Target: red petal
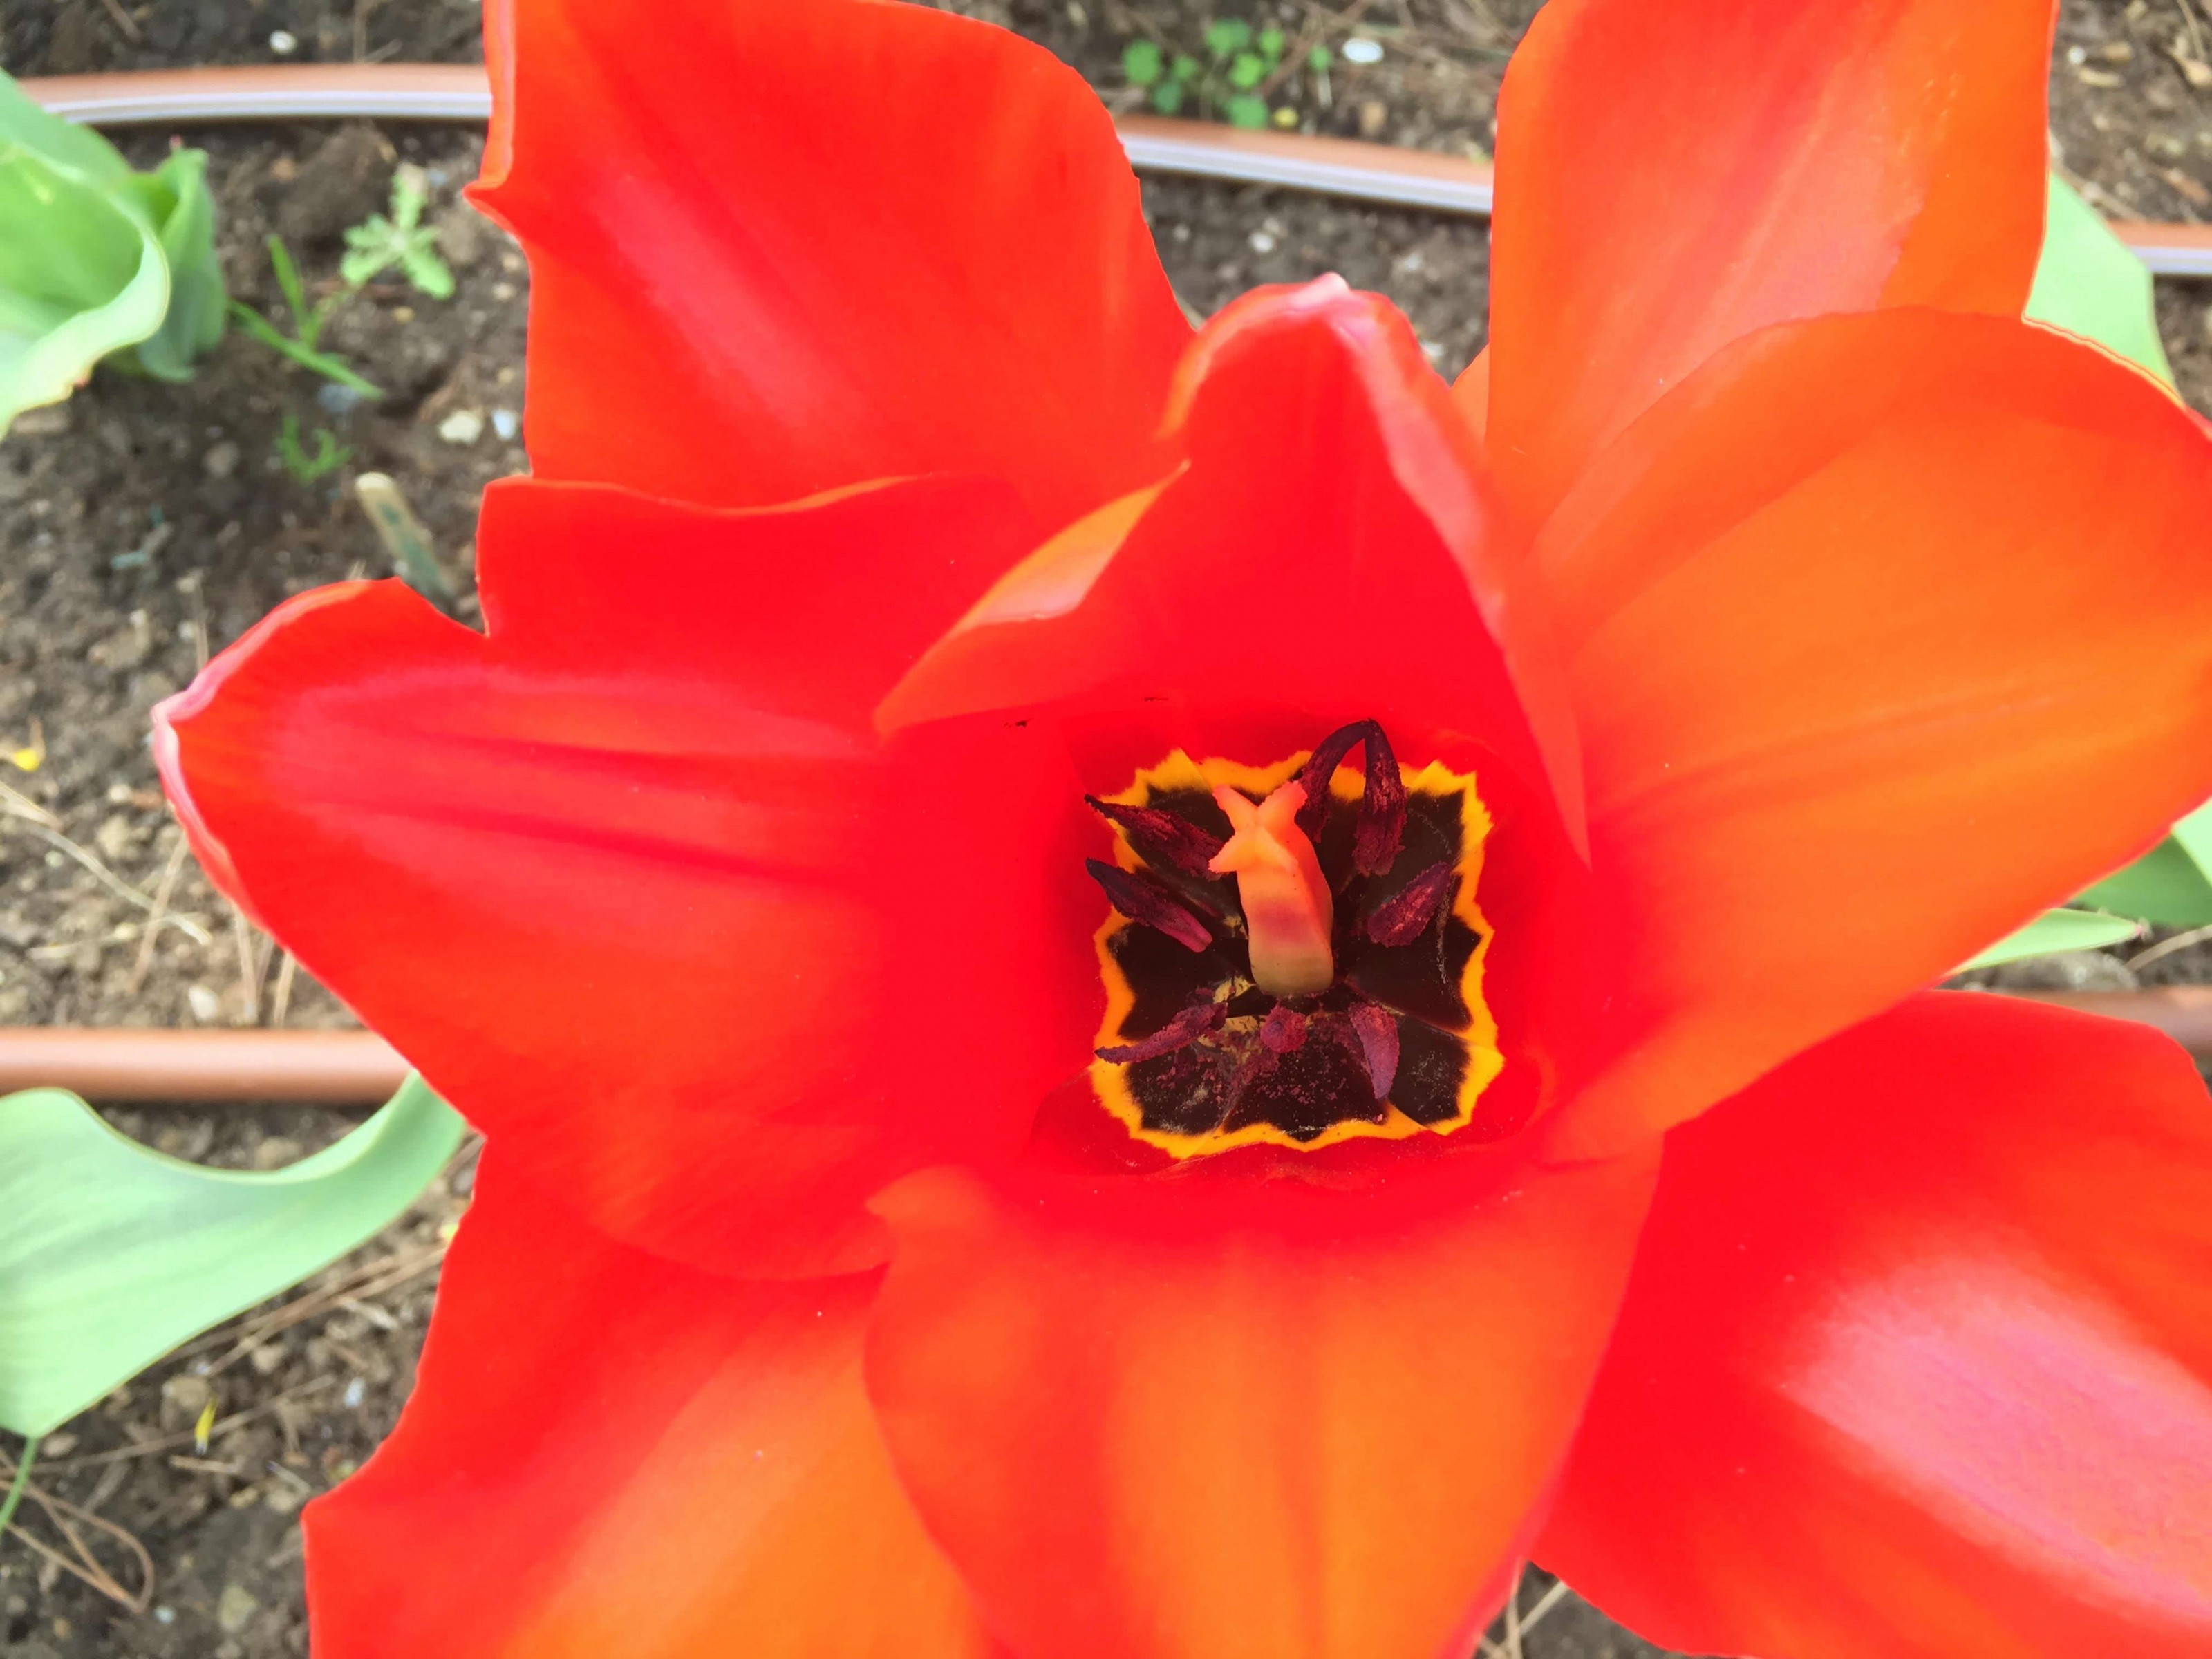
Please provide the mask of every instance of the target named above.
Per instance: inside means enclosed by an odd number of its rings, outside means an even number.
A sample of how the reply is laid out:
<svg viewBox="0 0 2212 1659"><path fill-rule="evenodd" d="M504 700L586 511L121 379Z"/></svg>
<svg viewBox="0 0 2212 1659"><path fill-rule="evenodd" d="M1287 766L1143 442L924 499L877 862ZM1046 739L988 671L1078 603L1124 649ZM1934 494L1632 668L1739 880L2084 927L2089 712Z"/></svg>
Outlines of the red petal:
<svg viewBox="0 0 2212 1659"><path fill-rule="evenodd" d="M1539 15L1515 56L1501 91L1491 298L1490 441L1508 499L1528 524L1541 519L1602 444L1724 343L1775 322L1893 304L2019 315L2039 257L2045 187L2045 78L2054 6L2032 0L1964 5L1936 0L1713 0L1687 7L1628 0L1556 0Z"/></svg>
<svg viewBox="0 0 2212 1659"><path fill-rule="evenodd" d="M914 1176L878 1200L897 1235L896 1254L868 1336L868 1384L902 1480L993 1623L1027 1659L1394 1659L1465 1651L1503 1594L1601 1351L1653 1174L1646 1158L1558 1171L1481 1156L1401 1164L1387 1188L1332 1192L1294 1178L1244 1182L1204 1170L1152 1181L1030 1178L994 1188L951 1170Z"/></svg>
<svg viewBox="0 0 2212 1659"><path fill-rule="evenodd" d="M1931 993L1829 1042L1669 1139L1661 1184L1623 1317L1540 1559L1650 1639L1691 1652L1785 1654L1795 1659L2101 1654L2180 1659L2212 1650L2212 1111L2185 1055L2165 1038L2132 1027L1994 998Z"/></svg>
<svg viewBox="0 0 2212 1659"><path fill-rule="evenodd" d="M1607 450L1548 525L1530 562L1565 647L1588 764L1594 865L1622 975L1603 1032L1613 1062L1581 1107L1581 1146L1605 1146L1704 1109L1802 1047L1874 1013L2138 852L2212 787L2211 452L2184 410L2144 377L2049 331L2006 320L1900 309L1779 328L1731 349Z"/></svg>
<svg viewBox="0 0 2212 1659"><path fill-rule="evenodd" d="M894 1651L919 1659L979 1659L991 1650L957 1576L926 1537L893 1477L860 1382L860 1340L875 1276L766 1284L712 1277L616 1244L580 1224L500 1164L486 1179L448 1259L418 1382L397 1431L364 1471L306 1510L310 1606L318 1659L869 1659Z"/></svg>
<svg viewBox="0 0 2212 1659"><path fill-rule="evenodd" d="M539 477L602 482L717 506L763 505L872 477L973 470L1011 479L1046 522L1058 524L1157 473L1156 428L1174 362L1189 334L1153 251L1134 182L1105 111L1078 76L1013 34L919 7L818 0L795 6L665 0L650 12L580 0L492 0L484 26L499 95L480 199L525 240L533 267L526 434Z"/></svg>
<svg viewBox="0 0 2212 1659"><path fill-rule="evenodd" d="M1027 539L1027 521L998 485L936 482L884 488L792 510L712 514L594 489L510 483L491 493L483 530L489 640L445 621L395 583L321 590L280 610L161 710L159 743L172 795L224 884L538 1182L622 1238L696 1263L740 1271L823 1271L880 1260L881 1229L857 1204L903 1169L1018 1144L1043 1091L1082 1063L1100 1012L1075 779L1032 734L1004 726L939 726L884 747L865 730L866 711L902 666Z"/></svg>
<svg viewBox="0 0 2212 1659"><path fill-rule="evenodd" d="M1183 706L1193 723L1193 752L1240 753L1227 732L1256 717L1270 734L1245 737L1253 754L1287 754L1352 718L1377 717L1407 755L1433 753L1439 741L1473 739L1559 797L1563 817L1578 830L1580 775L1571 722L1540 616L1506 605L1478 452L1405 319L1387 302L1328 277L1302 288L1255 290L1211 320L1180 372L1172 419L1188 468L1158 491L1115 505L1017 568L904 682L882 712L893 726L958 713L1119 696Z"/></svg>

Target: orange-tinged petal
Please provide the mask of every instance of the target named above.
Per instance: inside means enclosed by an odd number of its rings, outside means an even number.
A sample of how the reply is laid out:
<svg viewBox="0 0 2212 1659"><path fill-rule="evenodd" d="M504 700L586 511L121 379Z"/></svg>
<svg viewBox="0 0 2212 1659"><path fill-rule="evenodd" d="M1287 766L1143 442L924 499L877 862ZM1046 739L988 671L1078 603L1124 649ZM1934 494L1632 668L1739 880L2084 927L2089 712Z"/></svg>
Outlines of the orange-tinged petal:
<svg viewBox="0 0 2212 1659"><path fill-rule="evenodd" d="M1031 533L1009 490L989 482L933 479L779 510L707 512L597 488L514 482L491 492L482 532L488 638L447 621L396 583L319 589L279 611L162 708L156 743L173 799L217 878L537 1180L616 1236L696 1264L734 1271L823 1272L879 1261L882 1229L860 1206L884 1182L921 1165L1019 1146L1038 1098L1083 1063L1103 1001L1088 937L1097 919L1081 874L1079 788L1062 753L1006 725L945 725L882 744L867 725L871 707L923 643L958 616Z"/></svg>
<svg viewBox="0 0 2212 1659"><path fill-rule="evenodd" d="M1691 1652L1786 1655L1791 1659L2054 1659L2092 1653L2185 1659L2212 1651L2212 1110L2186 1056L2159 1034L1996 997L1926 994L1797 1059L1708 1116L1673 1133L1625 1312L1538 1559L1650 1639Z"/></svg>
<svg viewBox="0 0 2212 1659"><path fill-rule="evenodd" d="M878 1276L764 1283L719 1279L613 1243L512 1174L494 1152L447 1264L420 1375L398 1428L363 1471L305 1512L313 1651L325 1659L984 1659L993 1650L956 1575L928 1540L893 1477L860 1384L860 1335Z"/></svg>
<svg viewBox="0 0 2212 1659"><path fill-rule="evenodd" d="M1287 754L1347 720L1374 717L1419 753L1438 740L1485 747L1554 800L1571 834L1580 832L1580 767L1563 686L1538 607L1510 605L1479 451L1404 319L1386 301L1328 276L1300 288L1255 289L1211 319L1179 371L1170 421L1184 466L1155 490L1095 514L1016 569L901 684L879 716L893 727L968 712L1117 697L1171 704L1186 712L1193 753L1233 753L1237 717L1260 711L1266 735L1240 732L1258 755Z"/></svg>
<svg viewBox="0 0 2212 1659"><path fill-rule="evenodd" d="M1386 1183L1331 1191L1292 1177L1244 1182L1213 1170L1157 1180L1013 1177L997 1186L951 1170L913 1176L878 1200L896 1234L896 1255L868 1334L868 1386L902 1480L994 1625L1026 1659L1427 1659L1468 1650L1525 1545L1609 1328L1655 1167L1647 1157L1557 1171L1504 1153L1404 1161Z"/></svg>
<svg viewBox="0 0 2212 1659"><path fill-rule="evenodd" d="M484 27L497 96L480 201L521 236L532 264L526 435L535 472L716 505L763 505L876 477L972 469L1010 479L1048 524L1059 524L1155 475L1157 427L1174 362L1190 334L1154 254L1133 177L1104 110L1079 76L1010 33L918 6L819 0L796 5L663 0L646 12L591 0L492 0Z"/></svg>
<svg viewBox="0 0 2212 1659"><path fill-rule="evenodd" d="M1700 1111L1796 1051L1884 1007L2142 849L2212 787L2212 454L2185 412L2149 380L2057 334L2009 320L1905 309L1778 327L1732 348L1608 448L1549 524L1530 561L1565 650L1587 761L1597 908L1617 926L1617 984L1572 1144L1607 1146Z"/></svg>
<svg viewBox="0 0 2212 1659"><path fill-rule="evenodd" d="M1685 7L1628 0L1553 0L1539 13L1509 68L1500 94L1492 272L1488 437L1506 497L1524 524L1540 520L1602 444L1727 342L1784 320L1903 304L2017 316L2026 301L2039 248L2045 187L2045 82L2055 5L2045 0L1714 0Z"/></svg>

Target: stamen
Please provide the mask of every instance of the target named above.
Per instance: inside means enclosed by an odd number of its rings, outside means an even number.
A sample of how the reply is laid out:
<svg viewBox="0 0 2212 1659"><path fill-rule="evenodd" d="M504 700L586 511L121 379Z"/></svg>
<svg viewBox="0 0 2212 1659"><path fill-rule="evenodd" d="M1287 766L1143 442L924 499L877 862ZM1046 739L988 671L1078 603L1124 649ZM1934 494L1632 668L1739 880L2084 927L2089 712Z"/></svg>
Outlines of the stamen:
<svg viewBox="0 0 2212 1659"><path fill-rule="evenodd" d="M1373 942L1389 948L1410 944L1427 929L1439 907L1454 885L1455 873L1451 865L1440 861L1420 872L1399 892L1376 907L1366 921L1365 931Z"/></svg>
<svg viewBox="0 0 2212 1659"><path fill-rule="evenodd" d="M1307 1035L1307 1018L1296 1010L1279 1004L1263 1019L1259 1034L1261 1043L1272 1053L1280 1054L1291 1053L1304 1046Z"/></svg>
<svg viewBox="0 0 2212 1659"><path fill-rule="evenodd" d="M1169 865L1191 873L1206 874L1209 863L1224 843L1184 817L1163 810L1105 801L1092 796L1085 796L1087 804L1123 831L1132 848L1148 863Z"/></svg>
<svg viewBox="0 0 2212 1659"><path fill-rule="evenodd" d="M1331 933L1334 918L1333 897L1310 841L1296 819L1306 793L1296 780L1284 784L1257 805L1230 787L1216 788L1215 796L1235 831L1208 866L1214 873L1236 875L1245 917L1254 980L1261 988L1279 997L1315 995L1328 989L1335 978Z"/></svg>
<svg viewBox="0 0 2212 1659"><path fill-rule="evenodd" d="M1131 1064L1179 1050L1220 1027L1225 1013L1220 1004L1208 1002L1185 1008L1160 1030L1133 1044L1109 1046L1095 1049L1097 1057L1116 1064Z"/></svg>
<svg viewBox="0 0 2212 1659"><path fill-rule="evenodd" d="M1326 820L1330 779L1354 744L1364 748L1364 789L1354 839L1354 868L1369 876L1383 873L1392 866L1401 846L1407 811L1407 795L1394 753L1379 722L1369 719L1342 727L1318 744L1297 777L1306 792L1305 805L1298 817L1299 826L1310 838L1318 837Z"/></svg>
<svg viewBox="0 0 2212 1659"><path fill-rule="evenodd" d="M1347 1012L1347 1020L1358 1042L1377 1103L1387 1098L1394 1085L1400 1058L1400 1038L1395 1019L1386 1009L1370 1002L1355 1003Z"/></svg>
<svg viewBox="0 0 2212 1659"><path fill-rule="evenodd" d="M1094 859L1085 860L1085 868L1103 890L1113 908L1132 921L1156 928L1194 952L1204 952L1212 943L1212 936L1203 922L1164 885L1147 875L1129 872Z"/></svg>

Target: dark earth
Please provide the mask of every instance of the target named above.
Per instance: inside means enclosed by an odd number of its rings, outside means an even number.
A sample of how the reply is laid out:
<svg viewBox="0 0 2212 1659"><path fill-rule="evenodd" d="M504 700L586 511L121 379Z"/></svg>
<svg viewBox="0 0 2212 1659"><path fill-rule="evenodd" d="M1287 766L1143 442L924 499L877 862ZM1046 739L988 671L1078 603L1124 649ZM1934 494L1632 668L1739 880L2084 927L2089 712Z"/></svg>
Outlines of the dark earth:
<svg viewBox="0 0 2212 1659"><path fill-rule="evenodd" d="M466 617L475 501L486 481L526 465L517 439L527 276L514 245L459 201L482 142L463 128L352 125L191 131L210 155L232 292L267 312L280 305L261 238L280 230L313 284L333 283L342 231L384 206L396 167L418 167L459 291L442 302L383 282L338 312L324 337L388 396L349 408L306 373L234 331L186 386L100 375L65 405L26 416L0 445L0 1024L343 1024L348 1012L231 910L180 849L146 749L146 711L284 596L323 581L391 568L349 487L371 469L398 479L455 580ZM0 1655L19 1659L136 1655L252 1659L306 1651L297 1510L365 1459L393 1424L410 1382L445 1237L466 1202L472 1148L397 1227L313 1282L157 1365L47 1441L38 1484L81 1512L72 1522L111 1584L100 1591L14 1536L0 1541ZM1345 7L964 0L959 8L1020 28L1082 69L1116 108L1139 105L1120 66L1133 39L1194 52L1216 15L1274 23L1293 43L1269 100L1295 127L1486 157L1504 58L1534 9L1523 0L1358 0ZM1480 222L1188 181L1151 180L1145 195L1168 270L1188 303L1208 313L1245 288L1336 270L1401 305L1441 372L1456 374L1484 342L1487 242ZM2197 221L2212 207L2212 28L2189 0L2068 5L2052 76L2054 156L2112 215ZM0 0L0 65L18 76L218 62L473 59L481 53L473 0ZM277 1168L334 1138L350 1120L330 1112L247 1106L110 1112L123 1129L172 1153L233 1167ZM1528 1659L1620 1659L1656 1653L1532 1572L1519 1605L1544 1611L1519 1643ZM2212 979L2212 949L2181 949L2136 973L2133 946L2002 972L2021 981L2102 987ZM2212 411L2212 289L2162 283L2159 318L2185 395ZM310 451L325 428L348 458L313 483L291 476L276 447L288 416ZM70 1554L54 1516L27 1502L18 1525L49 1553ZM1297 64L1314 43L1338 49L1327 90ZM220 1420L204 1455L188 1443L191 1423L211 1397ZM124 141L141 166L159 158L169 135L144 131ZM1340 48L1356 33L1384 47L1374 65L1348 64Z"/></svg>

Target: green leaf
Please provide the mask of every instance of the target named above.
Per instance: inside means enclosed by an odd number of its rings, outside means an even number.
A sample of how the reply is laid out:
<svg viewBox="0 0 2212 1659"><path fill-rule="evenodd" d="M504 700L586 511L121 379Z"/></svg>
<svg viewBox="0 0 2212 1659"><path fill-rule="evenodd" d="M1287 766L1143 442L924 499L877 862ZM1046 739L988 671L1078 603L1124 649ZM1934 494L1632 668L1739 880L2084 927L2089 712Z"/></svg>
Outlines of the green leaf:
<svg viewBox="0 0 2212 1659"><path fill-rule="evenodd" d="M160 328L137 349L139 365L158 378L176 381L188 378L193 361L217 343L224 331L227 295L215 246L215 210L205 179L206 155L198 149L178 149L152 174L133 175L128 183L139 190L155 222L170 273L170 301Z"/></svg>
<svg viewBox="0 0 2212 1659"><path fill-rule="evenodd" d="M2147 370L2171 387L2174 380L2155 325L2151 276L2141 260L2114 235L2100 216L2054 173L2049 179L2045 239L2024 316L2087 338Z"/></svg>
<svg viewBox="0 0 2212 1659"><path fill-rule="evenodd" d="M1184 101L1186 88L1183 81L1172 79L1159 83L1152 88L1150 100L1155 110L1162 115L1173 116L1179 112Z"/></svg>
<svg viewBox="0 0 2212 1659"><path fill-rule="evenodd" d="M451 271L426 238L410 241L400 255L400 267L412 286L431 298L441 300L451 298L456 285Z"/></svg>
<svg viewBox="0 0 2212 1659"><path fill-rule="evenodd" d="M1171 76L1176 82L1186 83L1195 80L1201 72L1201 66L1194 58L1179 54L1173 62L1170 71Z"/></svg>
<svg viewBox="0 0 2212 1659"><path fill-rule="evenodd" d="M1258 55L1248 52L1239 54L1232 60L1227 75L1231 85L1240 90L1249 90L1256 86L1266 72L1266 62Z"/></svg>
<svg viewBox="0 0 2212 1659"><path fill-rule="evenodd" d="M2209 883L2212 883L2212 803L2208 803L2173 824L2172 837L2191 859Z"/></svg>
<svg viewBox="0 0 2212 1659"><path fill-rule="evenodd" d="M1252 33L1249 23L1238 20L1217 20L1207 26L1203 37L1206 49L1218 60L1245 49L1250 43Z"/></svg>
<svg viewBox="0 0 2212 1659"><path fill-rule="evenodd" d="M1158 46L1149 40L1132 40L1125 46L1122 56L1122 66L1125 77L1130 84L1141 87L1151 86L1159 80L1164 70L1163 54Z"/></svg>
<svg viewBox="0 0 2212 1659"><path fill-rule="evenodd" d="M1991 966L2033 957L2066 951L2092 950L2138 936L2139 925L2128 918L2069 908L2052 909L1963 963L1960 971Z"/></svg>
<svg viewBox="0 0 2212 1659"><path fill-rule="evenodd" d="M1317 73L1325 73L1331 69L1334 61L1334 54L1329 46L1325 44L1316 44L1309 52L1307 62L1310 69Z"/></svg>
<svg viewBox="0 0 2212 1659"><path fill-rule="evenodd" d="M153 223L75 168L60 164L15 141L0 141L0 433L23 410L61 400L86 379L100 357L149 338L160 328L168 305L170 279Z"/></svg>
<svg viewBox="0 0 2212 1659"><path fill-rule="evenodd" d="M382 390L356 374L342 358L314 349L298 340L287 337L265 318L244 303L232 300L228 305L229 315L252 337L298 364L353 390L368 398L382 398Z"/></svg>
<svg viewBox="0 0 2212 1659"><path fill-rule="evenodd" d="M2081 904L2166 927L2188 928L2212 925L2212 882L2176 836L2169 836L2140 859L2085 890L2077 900ZM2202 811L2183 823L2203 817Z"/></svg>
<svg viewBox="0 0 2212 1659"><path fill-rule="evenodd" d="M1279 27L1270 27L1259 31L1255 43L1260 52L1271 66L1280 59L1285 43L1285 35Z"/></svg>
<svg viewBox="0 0 2212 1659"><path fill-rule="evenodd" d="M214 212L201 151L179 150L151 173L134 173L117 151L96 133L51 115L4 75L0 75L0 433L21 410L64 398L101 358L137 346L136 366L166 379L184 379L194 356L210 348L222 332L224 297L214 248Z"/></svg>
<svg viewBox="0 0 2212 1659"><path fill-rule="evenodd" d="M1265 100L1258 96L1245 94L1229 99L1224 106L1224 112L1230 125L1241 128L1255 129L1266 126L1268 112Z"/></svg>
<svg viewBox="0 0 2212 1659"><path fill-rule="evenodd" d="M453 1154L465 1131L462 1121L416 1078L410 1078L381 1110L332 1146L286 1169L262 1174L215 1170L173 1160L118 1134L73 1094L44 1088L0 1097L0 1425L27 1437L43 1436L196 1334L285 1289L371 1237L401 1214Z"/></svg>

